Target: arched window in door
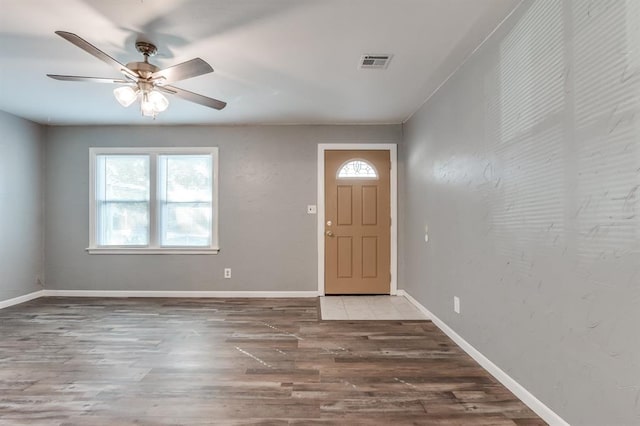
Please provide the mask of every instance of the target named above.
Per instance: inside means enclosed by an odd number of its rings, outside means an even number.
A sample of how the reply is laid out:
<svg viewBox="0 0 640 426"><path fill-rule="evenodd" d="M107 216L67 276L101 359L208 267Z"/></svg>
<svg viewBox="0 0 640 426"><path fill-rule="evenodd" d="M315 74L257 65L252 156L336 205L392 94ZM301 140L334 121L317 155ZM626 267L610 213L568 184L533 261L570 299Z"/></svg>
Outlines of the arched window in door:
<svg viewBox="0 0 640 426"><path fill-rule="evenodd" d="M351 178L364 179L378 179L378 174L374 166L366 161L361 159L353 159L346 162L338 169L337 178L340 179L347 179Z"/></svg>

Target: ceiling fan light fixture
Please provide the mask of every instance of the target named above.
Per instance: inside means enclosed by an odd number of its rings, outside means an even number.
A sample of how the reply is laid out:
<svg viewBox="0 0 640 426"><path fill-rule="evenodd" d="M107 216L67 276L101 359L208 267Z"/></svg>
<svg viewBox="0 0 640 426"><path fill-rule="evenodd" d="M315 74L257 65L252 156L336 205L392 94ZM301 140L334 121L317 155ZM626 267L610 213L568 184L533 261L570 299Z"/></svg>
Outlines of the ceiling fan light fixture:
<svg viewBox="0 0 640 426"><path fill-rule="evenodd" d="M149 101L149 97L147 92L146 92L142 94L142 96L140 104L140 109L143 116L147 116L154 117L155 119L156 112L154 111L153 104Z"/></svg>
<svg viewBox="0 0 640 426"><path fill-rule="evenodd" d="M115 89L114 91L114 95L116 99L123 107L127 107L131 105L137 98L138 92L133 88L129 86L123 86Z"/></svg>
<svg viewBox="0 0 640 426"><path fill-rule="evenodd" d="M169 101L164 95L159 92L155 91L151 91L148 95L148 99L153 106L154 111L159 112L165 111L169 105Z"/></svg>
<svg viewBox="0 0 640 426"><path fill-rule="evenodd" d="M169 102L166 97L157 91L152 90L143 92L140 103L141 112L143 116L154 117L159 113L167 109Z"/></svg>

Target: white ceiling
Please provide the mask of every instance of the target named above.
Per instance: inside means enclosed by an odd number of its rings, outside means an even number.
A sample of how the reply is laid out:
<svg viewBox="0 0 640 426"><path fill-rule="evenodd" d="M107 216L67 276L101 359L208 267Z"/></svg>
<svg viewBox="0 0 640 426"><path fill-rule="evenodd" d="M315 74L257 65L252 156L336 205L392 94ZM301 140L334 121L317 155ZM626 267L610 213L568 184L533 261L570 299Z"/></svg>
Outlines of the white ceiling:
<svg viewBox="0 0 640 426"><path fill-rule="evenodd" d="M141 117L135 105L125 109L112 96L113 85L57 81L47 78L46 73L104 77L121 77L112 68L54 34L57 29L75 33L123 63L141 60L133 45L138 38L158 45L159 54L150 61L163 68L198 56L211 64L216 72L176 83L179 87L229 102L226 109L218 111L171 97L169 109L158 116L155 122L167 124L283 124L400 123L407 119L463 61L517 4L520 0L63 0L0 0L0 109L36 122L54 124L149 124L150 118ZM361 54L390 53L394 55L387 70L358 70Z"/></svg>

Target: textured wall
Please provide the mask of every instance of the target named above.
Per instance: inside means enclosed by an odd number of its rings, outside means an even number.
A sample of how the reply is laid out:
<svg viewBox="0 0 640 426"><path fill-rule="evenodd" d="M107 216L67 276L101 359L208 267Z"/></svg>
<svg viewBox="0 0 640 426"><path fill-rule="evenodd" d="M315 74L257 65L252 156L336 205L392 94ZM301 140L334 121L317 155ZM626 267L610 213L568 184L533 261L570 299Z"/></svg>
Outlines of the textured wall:
<svg viewBox="0 0 640 426"><path fill-rule="evenodd" d="M0 111L0 131L2 135L0 139L0 301L27 294L41 289L35 279L43 273L42 180L41 164L42 160L42 131L40 126L9 114Z"/></svg>
<svg viewBox="0 0 640 426"><path fill-rule="evenodd" d="M526 2L405 125L403 147L406 177L403 235L404 288L457 332L571 424L579 425L640 424L640 248L640 1L558 1L544 0ZM461 315L453 313L453 295L461 297ZM424 225L430 225L430 242L424 243Z"/></svg>
<svg viewBox="0 0 640 426"><path fill-rule="evenodd" d="M316 216L305 213L307 204L316 204L317 143L365 142L397 143L401 137L401 126L392 126L293 126L217 127L202 126L184 127L53 127L48 129L46 159L46 268L48 289L115 290L144 290L317 291L317 267ZM220 174L220 255L88 255L85 251L89 241L88 230L89 146L203 146L219 146ZM222 279L224 267L232 267L232 279Z"/></svg>

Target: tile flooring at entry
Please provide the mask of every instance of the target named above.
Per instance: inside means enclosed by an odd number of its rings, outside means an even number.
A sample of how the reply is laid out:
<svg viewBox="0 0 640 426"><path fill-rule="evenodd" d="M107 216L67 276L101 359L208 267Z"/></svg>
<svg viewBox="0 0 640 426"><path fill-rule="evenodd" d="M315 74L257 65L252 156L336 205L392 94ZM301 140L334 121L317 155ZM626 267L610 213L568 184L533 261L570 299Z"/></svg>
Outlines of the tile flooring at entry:
<svg viewBox="0 0 640 426"><path fill-rule="evenodd" d="M326 296L320 298L321 302L321 316L323 320L427 320L428 318L403 296Z"/></svg>
<svg viewBox="0 0 640 426"><path fill-rule="evenodd" d="M319 321L317 299L117 299L50 297L0 310L0 425L80 426L113 425L446 425L540 425L544 422L457 346L430 321Z"/></svg>

